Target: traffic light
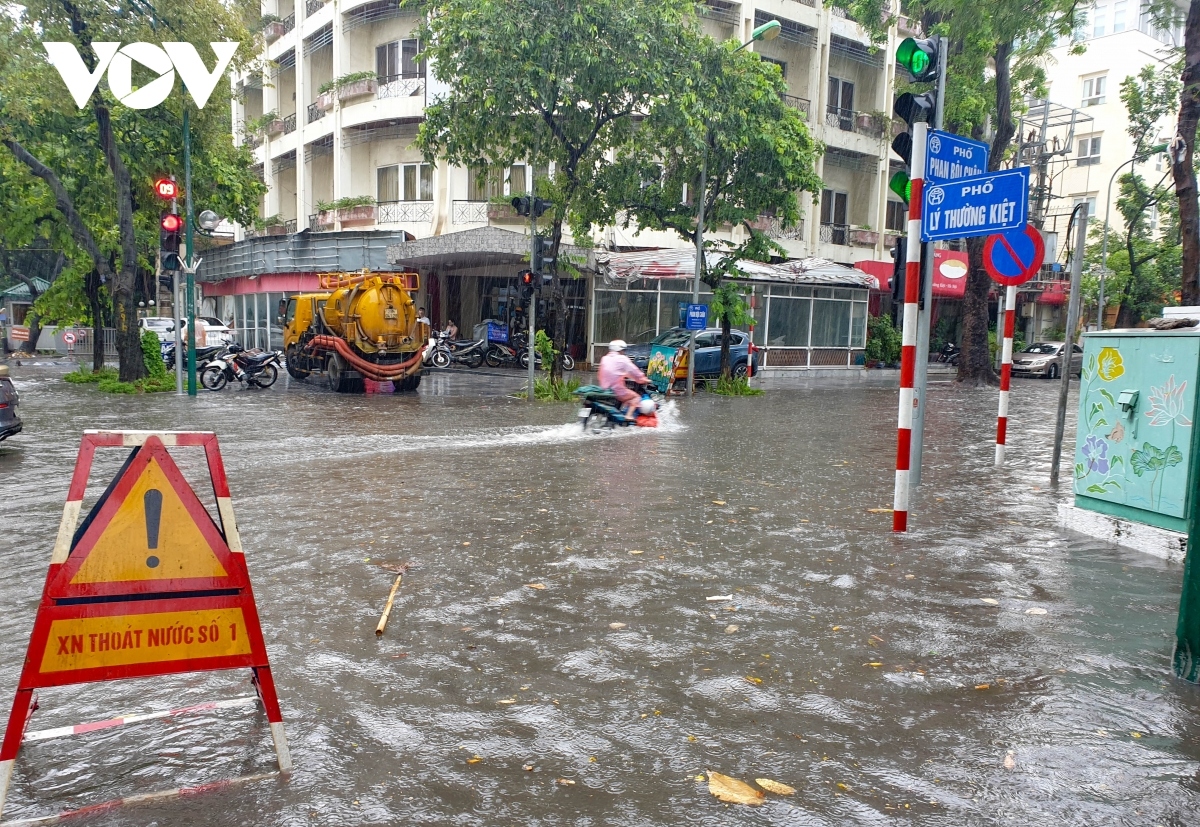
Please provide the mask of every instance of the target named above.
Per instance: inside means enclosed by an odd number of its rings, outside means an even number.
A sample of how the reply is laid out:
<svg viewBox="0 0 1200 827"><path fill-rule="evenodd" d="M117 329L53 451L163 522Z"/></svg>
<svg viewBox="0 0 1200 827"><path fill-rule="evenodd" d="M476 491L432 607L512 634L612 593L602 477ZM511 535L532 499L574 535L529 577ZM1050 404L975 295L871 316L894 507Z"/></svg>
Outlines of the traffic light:
<svg viewBox="0 0 1200 827"><path fill-rule="evenodd" d="M164 212L160 219L160 259L163 271L174 271L182 269L182 261L179 254L184 221L183 217L173 212Z"/></svg>
<svg viewBox="0 0 1200 827"><path fill-rule="evenodd" d="M903 305L904 296L904 277L906 269L907 251L907 239L902 236L896 239L892 252L893 262L893 272L891 280L891 289L893 306Z"/></svg>
<svg viewBox="0 0 1200 827"><path fill-rule="evenodd" d="M933 80L937 77L939 58L937 41L933 39L917 39L909 37L902 41L897 50L897 61L913 78L917 82L924 82Z"/></svg>
<svg viewBox="0 0 1200 827"><path fill-rule="evenodd" d="M538 280L534 273L530 270L523 270L518 275L521 297L523 302L527 302L531 299Z"/></svg>
<svg viewBox="0 0 1200 827"><path fill-rule="evenodd" d="M530 216L532 208L534 218L540 217L544 213L552 206L551 202L538 198L530 196L522 196L511 199L511 204L520 216Z"/></svg>
<svg viewBox="0 0 1200 827"><path fill-rule="evenodd" d="M176 198L178 194L178 190L176 182L169 178L161 178L156 180L154 185L155 193L158 197L167 200Z"/></svg>
<svg viewBox="0 0 1200 827"><path fill-rule="evenodd" d="M535 236L533 240L531 267L534 273L545 275L548 270L553 270L556 260L548 255L550 244L547 238L540 236Z"/></svg>

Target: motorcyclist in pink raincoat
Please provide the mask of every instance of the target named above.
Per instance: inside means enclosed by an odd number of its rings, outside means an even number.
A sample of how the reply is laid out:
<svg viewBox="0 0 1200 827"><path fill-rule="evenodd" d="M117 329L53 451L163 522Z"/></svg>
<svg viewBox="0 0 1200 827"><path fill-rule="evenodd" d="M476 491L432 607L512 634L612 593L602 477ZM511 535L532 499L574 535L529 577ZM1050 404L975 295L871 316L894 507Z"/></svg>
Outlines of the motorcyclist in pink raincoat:
<svg viewBox="0 0 1200 827"><path fill-rule="evenodd" d="M617 339L610 342L608 353L601 359L598 372L598 383L600 387L611 390L622 405L622 413L631 417L642 396L625 385L626 378L642 384L648 383L650 379L622 352L628 346L625 341Z"/></svg>

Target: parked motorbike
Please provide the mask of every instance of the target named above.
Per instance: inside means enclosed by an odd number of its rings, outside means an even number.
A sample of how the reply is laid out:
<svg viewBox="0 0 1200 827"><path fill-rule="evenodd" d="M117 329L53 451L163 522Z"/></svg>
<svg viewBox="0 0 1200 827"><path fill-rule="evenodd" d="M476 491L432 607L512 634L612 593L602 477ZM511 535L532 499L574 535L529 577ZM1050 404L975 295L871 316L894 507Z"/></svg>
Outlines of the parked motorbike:
<svg viewBox="0 0 1200 827"><path fill-rule="evenodd" d="M953 366L957 366L960 354L960 350L959 346L952 342L947 342L938 354L937 360L941 362L946 362Z"/></svg>
<svg viewBox="0 0 1200 827"><path fill-rule="evenodd" d="M226 345L196 348L196 364L198 369L210 362L226 349ZM162 350L164 362L169 370L173 370L175 366L175 344L164 344ZM186 370L186 346L184 352L184 362Z"/></svg>
<svg viewBox="0 0 1200 827"><path fill-rule="evenodd" d="M239 345L235 343L228 346L223 353L219 354L205 365L200 377L201 383L208 390L220 391L230 381L239 381L251 386L267 388L274 384L278 377L279 368L282 364L282 353L278 351L247 351Z"/></svg>
<svg viewBox="0 0 1200 827"><path fill-rule="evenodd" d="M660 406L657 391L653 385L639 385L628 383L633 389L642 392L642 399L630 415L623 414L621 404L611 390L592 385L583 386L575 391L581 402L578 417L583 429L596 432L605 427L609 428L633 426L642 427L656 427L658 423L657 412Z"/></svg>
<svg viewBox="0 0 1200 827"><path fill-rule="evenodd" d="M516 364L523 368L528 368L528 347L524 336L520 336L510 343L490 343L485 355L488 366L499 367L506 364ZM563 370L572 371L575 367L575 361L569 354L563 353ZM541 368L543 360L540 354L535 353L535 366Z"/></svg>
<svg viewBox="0 0 1200 827"><path fill-rule="evenodd" d="M431 337L423 359L424 364L444 369L454 362L460 362L471 368L478 368L483 364L488 343L486 339L474 340L451 340L446 332L442 331Z"/></svg>

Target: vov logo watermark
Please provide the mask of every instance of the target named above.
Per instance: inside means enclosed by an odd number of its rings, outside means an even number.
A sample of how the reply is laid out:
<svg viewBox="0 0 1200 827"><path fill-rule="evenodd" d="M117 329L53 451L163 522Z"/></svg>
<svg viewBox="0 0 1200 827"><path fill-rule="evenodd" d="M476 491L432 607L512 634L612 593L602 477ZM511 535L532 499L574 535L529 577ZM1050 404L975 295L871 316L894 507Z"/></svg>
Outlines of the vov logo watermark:
<svg viewBox="0 0 1200 827"><path fill-rule="evenodd" d="M73 42L43 42L51 64L56 68L79 108L84 108L107 69L109 89L121 103L133 109L148 109L160 105L173 91L176 71L199 109L204 107L240 44L226 41L209 43L217 58L213 72L208 72L194 45L184 42L164 42L160 46L143 42L122 45L117 42L94 42L92 46L97 59L95 71L89 71ZM135 61L160 76L135 91L132 86L132 66Z"/></svg>

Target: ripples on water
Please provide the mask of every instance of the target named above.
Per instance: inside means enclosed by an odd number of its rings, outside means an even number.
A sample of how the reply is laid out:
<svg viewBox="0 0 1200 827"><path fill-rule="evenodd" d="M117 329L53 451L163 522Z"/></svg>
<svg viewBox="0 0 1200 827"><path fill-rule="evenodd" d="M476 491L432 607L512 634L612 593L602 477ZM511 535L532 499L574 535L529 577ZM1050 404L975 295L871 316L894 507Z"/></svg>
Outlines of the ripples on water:
<svg viewBox="0 0 1200 827"><path fill-rule="evenodd" d="M773 390L764 398L682 401L661 428L584 435L572 408L452 394L454 377L440 377L416 397L341 397L303 386L202 395L198 400L109 398L54 381L47 370L18 370L27 433L0 446L0 489L7 546L0 642L0 687L14 687L82 428L216 429L221 440L297 770L290 779L89 816L79 822L98 825L517 824L557 825L1192 824L1200 810L1200 693L1168 679L1180 568L1058 532L1047 481L1056 386L1026 381L1014 387L1008 468L991 468L996 392L934 387L929 413L925 482L915 500L909 537L891 537L889 516L866 511L891 503L896 392L860 386ZM262 717L232 709L26 746L18 762L6 816L29 817L136 793L270 770L274 757ZM218 673L44 691L34 729L246 693L244 674ZM719 804L695 778L710 768L745 780L768 776L800 790L754 810ZM372 632L393 575L375 563L412 560L385 636ZM92 498L124 459L114 450L97 463ZM180 464L193 481L204 476L199 457L184 455Z"/></svg>

